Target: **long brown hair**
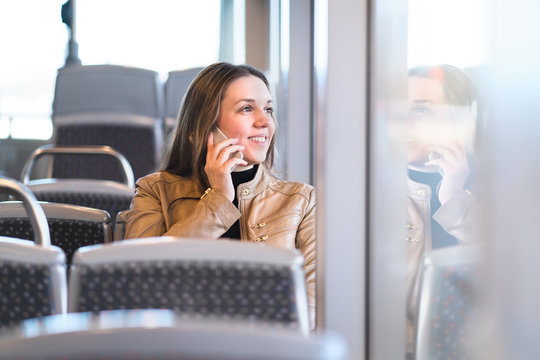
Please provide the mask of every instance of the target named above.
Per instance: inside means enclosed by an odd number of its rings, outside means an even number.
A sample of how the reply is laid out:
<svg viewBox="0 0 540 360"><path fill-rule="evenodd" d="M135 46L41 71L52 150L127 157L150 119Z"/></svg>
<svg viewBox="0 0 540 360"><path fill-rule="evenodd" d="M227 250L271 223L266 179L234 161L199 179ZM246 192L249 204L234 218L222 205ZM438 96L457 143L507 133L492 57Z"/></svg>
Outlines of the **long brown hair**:
<svg viewBox="0 0 540 360"><path fill-rule="evenodd" d="M206 162L207 146L207 139L218 118L223 95L230 84L237 79L246 76L254 76L262 80L269 90L269 82L262 72L248 65L234 65L229 63L221 62L210 65L201 71L190 85L182 104L174 131L166 150L160 170L165 171L184 177L192 177L199 182L203 189L210 186L204 167ZM273 169L275 136L271 141L264 164L268 169Z"/></svg>
<svg viewBox="0 0 540 360"><path fill-rule="evenodd" d="M409 70L409 77L431 78L440 82L443 88L445 98L448 104L462 106L471 106L474 102L478 100L478 96L476 88L474 84L464 71L454 66L446 64L440 64L442 65L430 66L422 66L413 68Z"/></svg>

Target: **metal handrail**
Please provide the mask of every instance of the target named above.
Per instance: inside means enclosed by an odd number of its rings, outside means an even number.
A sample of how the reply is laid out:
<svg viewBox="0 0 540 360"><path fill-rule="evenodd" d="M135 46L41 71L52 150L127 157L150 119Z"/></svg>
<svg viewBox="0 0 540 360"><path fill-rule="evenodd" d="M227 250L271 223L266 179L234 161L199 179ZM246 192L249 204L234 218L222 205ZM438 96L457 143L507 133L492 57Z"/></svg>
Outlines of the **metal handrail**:
<svg viewBox="0 0 540 360"><path fill-rule="evenodd" d="M105 155L109 155L117 159L120 163L123 169L124 181L129 187L133 188L135 184L133 171L131 166L125 156L109 146L92 145L76 146L56 146L48 144L50 145L45 145L38 148L32 153L26 162L21 175L21 179L24 185L29 184L31 171L36 160L43 155L52 154L82 154Z"/></svg>
<svg viewBox="0 0 540 360"><path fill-rule="evenodd" d="M23 184L13 179L0 176L0 191L6 192L10 195L14 196L21 200L29 216L34 233L35 243L47 249L51 245L49 228L47 220L43 210L39 204L37 199L30 189Z"/></svg>

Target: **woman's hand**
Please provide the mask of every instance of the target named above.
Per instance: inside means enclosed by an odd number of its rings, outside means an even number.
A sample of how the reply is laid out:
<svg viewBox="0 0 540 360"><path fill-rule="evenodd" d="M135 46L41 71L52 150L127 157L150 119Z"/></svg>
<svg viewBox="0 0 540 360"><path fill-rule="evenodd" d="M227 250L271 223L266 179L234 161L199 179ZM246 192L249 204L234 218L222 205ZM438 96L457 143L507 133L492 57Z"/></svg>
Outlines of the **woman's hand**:
<svg viewBox="0 0 540 360"><path fill-rule="evenodd" d="M443 178L439 186L438 196L441 204L443 204L456 193L464 190L465 184L470 173L470 169L468 165L466 152L464 146L457 143L445 146L434 146L429 148L428 150L437 154L441 157L429 160L424 165L437 167L441 170Z"/></svg>
<svg viewBox="0 0 540 360"><path fill-rule="evenodd" d="M235 195L231 175L232 170L238 165L244 166L248 163L242 159L230 156L235 152L244 150L244 146L240 145L236 145L239 139L233 138L228 138L214 145L214 137L211 132L207 141L207 150L206 163L204 168L212 188L220 190L231 202L234 200Z"/></svg>

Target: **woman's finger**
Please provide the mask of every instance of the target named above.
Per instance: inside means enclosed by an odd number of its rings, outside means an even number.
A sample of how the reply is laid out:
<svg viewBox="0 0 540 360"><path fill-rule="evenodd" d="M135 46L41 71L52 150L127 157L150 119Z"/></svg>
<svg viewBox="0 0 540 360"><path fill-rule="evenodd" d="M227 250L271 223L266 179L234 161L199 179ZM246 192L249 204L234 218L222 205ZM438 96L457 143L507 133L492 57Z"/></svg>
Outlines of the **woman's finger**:
<svg viewBox="0 0 540 360"><path fill-rule="evenodd" d="M234 153L243 151L246 147L242 145L231 145L222 149L218 156L216 160L221 163L222 163L226 162L229 158L233 156Z"/></svg>
<svg viewBox="0 0 540 360"><path fill-rule="evenodd" d="M247 161L244 160L239 158L233 157L224 163L224 165L228 171L228 172L232 172L236 167L237 166L246 166L248 165Z"/></svg>
<svg viewBox="0 0 540 360"><path fill-rule="evenodd" d="M236 144L239 140L236 138L229 138L222 141L216 144L213 142L214 136L211 132L207 142L207 162L210 160L217 159L222 151L227 148Z"/></svg>

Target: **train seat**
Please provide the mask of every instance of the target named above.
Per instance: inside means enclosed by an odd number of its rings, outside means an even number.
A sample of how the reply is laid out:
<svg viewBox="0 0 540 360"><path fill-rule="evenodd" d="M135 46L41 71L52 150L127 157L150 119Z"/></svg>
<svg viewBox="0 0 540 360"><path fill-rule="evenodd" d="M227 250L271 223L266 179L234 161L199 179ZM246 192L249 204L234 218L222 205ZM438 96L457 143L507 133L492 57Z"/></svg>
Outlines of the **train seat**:
<svg viewBox="0 0 540 360"><path fill-rule="evenodd" d="M169 71L164 90L165 98L165 112L164 116L165 134L170 134L176 122L181 104L189 86L196 76L204 68L200 67L199 67L182 70Z"/></svg>
<svg viewBox="0 0 540 360"><path fill-rule="evenodd" d="M60 68L57 75L53 104L53 144L58 145L109 145L124 155L132 166L134 174L138 178L152 172L159 160L163 143L163 89L157 72L145 69L115 65L85 65ZM102 165L88 167L89 160L74 159L66 155L54 163L54 177L65 177L66 172L72 178L74 169L80 172L78 177L90 178L112 176L105 171L111 166L107 164L108 159L94 159L91 164L97 163Z"/></svg>
<svg viewBox="0 0 540 360"><path fill-rule="evenodd" d="M107 146L55 147L47 144L35 150L27 160L21 175L22 180L36 196L40 201L69 204L93 208L107 211L111 218L111 227L114 228L116 213L129 208L133 196L134 178L132 170L127 160L119 153ZM83 179L43 178L31 180L33 169L39 158L50 155L55 156L69 154L76 156L92 154L97 154L110 157L117 163L122 172L122 182L99 179Z"/></svg>
<svg viewBox="0 0 540 360"><path fill-rule="evenodd" d="M115 221L113 237L114 242L115 241L124 240L125 234L126 224L125 224L127 212L127 210L123 210L118 213L116 218Z"/></svg>
<svg viewBox="0 0 540 360"><path fill-rule="evenodd" d="M98 313L71 313L64 316L50 316L39 320L26 320L10 332L0 337L0 359L24 359L28 360L57 359L73 360L77 359L108 359L112 360L129 359L135 360L152 359L158 360L173 359L225 360L250 359L281 360L344 360L349 358L348 347L344 338L335 332L327 330L314 333L307 337L293 330L244 321L228 322L206 319L188 320L177 317L175 313L169 310L126 310L122 311L106 311Z"/></svg>
<svg viewBox="0 0 540 360"><path fill-rule="evenodd" d="M275 323L307 334L309 327L307 300L301 253L274 247L223 239L217 240L157 237L121 241L106 245L98 245L80 248L74 256L70 277L68 311L77 312L123 309L162 308L171 309L182 316L236 319Z"/></svg>
<svg viewBox="0 0 540 360"><path fill-rule="evenodd" d="M416 333L415 358L419 360L438 359L450 359L466 358L473 352L473 325L478 314L477 292L480 284L479 269L480 247L476 245L460 245L434 250L424 255L420 280L420 295L418 305L418 321Z"/></svg>
<svg viewBox="0 0 540 360"><path fill-rule="evenodd" d="M45 215L32 193L22 184L12 179L0 177L0 191L21 199L29 215L34 232L34 241L23 240L16 238L0 236L0 329L6 329L25 319L47 316L47 315L65 313L67 302L66 273L65 256L60 248L50 245L49 231Z"/></svg>
<svg viewBox="0 0 540 360"><path fill-rule="evenodd" d="M80 206L56 203L41 202L40 205L46 216L52 244L61 248L66 256L67 265L70 265L74 253L79 247L112 242L112 229L110 216L106 211ZM21 202L7 201L0 203L0 236L5 236L29 240L34 238L32 224Z"/></svg>

